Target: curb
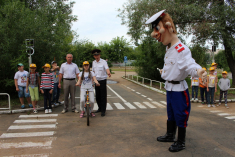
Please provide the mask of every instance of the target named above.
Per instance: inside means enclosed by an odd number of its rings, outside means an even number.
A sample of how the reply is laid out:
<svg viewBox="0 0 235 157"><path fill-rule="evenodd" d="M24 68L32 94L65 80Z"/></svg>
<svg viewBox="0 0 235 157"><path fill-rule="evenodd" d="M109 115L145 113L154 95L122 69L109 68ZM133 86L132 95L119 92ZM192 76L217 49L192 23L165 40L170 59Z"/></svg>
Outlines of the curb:
<svg viewBox="0 0 235 157"><path fill-rule="evenodd" d="M158 93L166 95L166 92L163 91L149 86L145 85L133 80L126 78L124 77L126 76L122 76L122 78L132 82L139 85L152 90L158 92ZM196 103L201 103L201 100L190 100L191 102ZM235 99L227 99L227 102L235 102ZM219 102L219 100L215 100L215 102ZM224 102L224 100L220 101L223 102Z"/></svg>
<svg viewBox="0 0 235 157"><path fill-rule="evenodd" d="M33 111L33 108L29 108L25 109L20 109L12 110L0 111L0 114L7 114L20 113L29 112ZM41 108L35 108L40 111L40 110L44 110L44 107L39 107ZM53 108L60 106L57 102L56 104ZM62 106L64 103L64 101L62 101L61 104Z"/></svg>

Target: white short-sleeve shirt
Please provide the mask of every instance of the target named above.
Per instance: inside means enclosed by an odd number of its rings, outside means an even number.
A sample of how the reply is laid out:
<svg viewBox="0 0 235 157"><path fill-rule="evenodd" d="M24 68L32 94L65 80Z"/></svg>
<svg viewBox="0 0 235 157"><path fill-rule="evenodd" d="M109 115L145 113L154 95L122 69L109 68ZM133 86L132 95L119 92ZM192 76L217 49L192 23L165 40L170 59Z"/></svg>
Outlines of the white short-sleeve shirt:
<svg viewBox="0 0 235 157"><path fill-rule="evenodd" d="M92 66L92 70L95 74L97 80L99 81L107 79L107 75L106 70L109 69L108 65L106 61L100 58L101 59L97 62L96 60L93 61Z"/></svg>
<svg viewBox="0 0 235 157"><path fill-rule="evenodd" d="M80 81L82 81L81 86L81 90L84 90L89 89L89 91L93 91L93 85L92 87L93 81L92 79L95 75L92 71L90 72L91 78L87 77L89 76L89 72L84 72L84 79ZM79 75L79 77L82 77L83 72L82 71Z"/></svg>
<svg viewBox="0 0 235 157"><path fill-rule="evenodd" d="M26 71L21 71L23 72L19 71L15 73L14 79L17 79L18 83L18 86L21 86L26 87L27 79L28 72Z"/></svg>
<svg viewBox="0 0 235 157"><path fill-rule="evenodd" d="M161 76L166 81L165 85L165 89L168 91L183 91L187 89L188 87L187 83L185 79L189 74L193 77L198 77L197 73L197 69L201 69L202 67L196 63L194 59L192 57L190 49L180 41L179 41L168 49L167 50L164 59L164 65L163 70ZM173 84L167 81L180 81L180 84Z"/></svg>
<svg viewBox="0 0 235 157"><path fill-rule="evenodd" d="M67 79L71 79L76 78L76 74L80 73L80 69L79 71L77 64L73 63L69 64L66 62L62 64L59 72L61 74L63 74L63 78Z"/></svg>

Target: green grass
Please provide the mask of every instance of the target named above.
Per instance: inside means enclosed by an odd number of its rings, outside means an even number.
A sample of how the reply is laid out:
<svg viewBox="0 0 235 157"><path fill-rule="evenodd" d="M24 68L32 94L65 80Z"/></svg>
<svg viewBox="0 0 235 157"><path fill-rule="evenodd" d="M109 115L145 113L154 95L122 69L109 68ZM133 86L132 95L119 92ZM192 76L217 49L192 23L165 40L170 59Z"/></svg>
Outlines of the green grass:
<svg viewBox="0 0 235 157"><path fill-rule="evenodd" d="M121 71L125 72L125 68L112 68L112 71ZM126 72L135 72L135 69L126 69Z"/></svg>

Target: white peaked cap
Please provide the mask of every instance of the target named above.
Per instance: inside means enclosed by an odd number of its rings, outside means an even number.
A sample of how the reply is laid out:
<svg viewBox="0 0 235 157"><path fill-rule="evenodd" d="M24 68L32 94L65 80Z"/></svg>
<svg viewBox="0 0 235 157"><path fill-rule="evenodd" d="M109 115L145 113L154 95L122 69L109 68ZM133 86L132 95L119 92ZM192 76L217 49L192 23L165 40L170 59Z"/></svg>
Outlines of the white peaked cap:
<svg viewBox="0 0 235 157"><path fill-rule="evenodd" d="M150 18L147 20L145 24L149 24L153 22L159 18L166 9L164 10L163 10L155 14Z"/></svg>

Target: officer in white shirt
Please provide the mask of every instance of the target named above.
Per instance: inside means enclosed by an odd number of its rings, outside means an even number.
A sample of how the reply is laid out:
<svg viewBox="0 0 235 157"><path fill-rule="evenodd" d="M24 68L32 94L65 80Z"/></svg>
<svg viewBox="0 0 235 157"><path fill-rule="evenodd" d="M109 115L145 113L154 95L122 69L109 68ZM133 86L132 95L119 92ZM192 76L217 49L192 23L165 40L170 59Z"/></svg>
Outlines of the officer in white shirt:
<svg viewBox="0 0 235 157"><path fill-rule="evenodd" d="M96 112L96 113L101 112L101 115L102 117L105 116L107 100L107 89L106 85L107 79L107 74L110 78L111 76L111 74L108 65L106 61L100 58L100 54L101 50L98 49L94 49L92 52L93 55L95 59L92 63L92 70L95 74L96 78L100 85L101 86L95 86L96 96L96 100L99 108L98 109Z"/></svg>
<svg viewBox="0 0 235 157"><path fill-rule="evenodd" d="M166 52L164 59L164 66L161 72L161 77L166 80L165 87L167 94L167 113L168 117L167 124L167 132L164 136L160 136L156 139L160 142L174 142L171 146L169 147L169 151L173 152L177 152L185 149L185 140L187 123L189 116L191 107L189 94L188 90L188 86L185 79L188 75L195 77L201 76L204 72L199 64L198 65L192 57L190 49L179 40L177 36L177 32L174 25L173 21L168 13L164 13L165 9L153 15L150 19L147 20L146 24L152 24L153 31L150 35L164 45L167 45ZM178 125L178 138L176 142L174 141L177 127Z"/></svg>
<svg viewBox="0 0 235 157"><path fill-rule="evenodd" d="M72 110L72 112L78 113L79 112L76 108L75 103L75 97L76 85L75 87L76 82L75 79L76 77L79 78L79 74L80 72L78 68L77 64L76 64L72 62L73 56L72 54L67 54L66 57L67 62L63 63L61 66L59 73L60 73L59 78L59 82L58 87L61 88L61 81L63 77L63 81L64 97L64 108L62 112L63 113L67 112L68 110L68 99L70 93L71 104Z"/></svg>

